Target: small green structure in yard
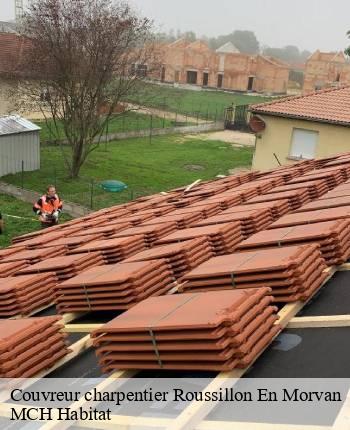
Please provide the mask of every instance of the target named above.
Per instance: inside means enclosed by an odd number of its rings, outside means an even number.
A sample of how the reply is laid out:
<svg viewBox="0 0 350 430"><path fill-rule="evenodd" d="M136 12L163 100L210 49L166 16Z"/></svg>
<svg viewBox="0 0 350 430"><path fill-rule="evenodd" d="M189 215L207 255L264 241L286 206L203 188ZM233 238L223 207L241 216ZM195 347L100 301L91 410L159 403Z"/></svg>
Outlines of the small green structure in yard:
<svg viewBox="0 0 350 430"><path fill-rule="evenodd" d="M114 180L108 180L100 183L101 188L102 188L104 191L116 193L114 192L120 192L128 188L126 184L120 181Z"/></svg>

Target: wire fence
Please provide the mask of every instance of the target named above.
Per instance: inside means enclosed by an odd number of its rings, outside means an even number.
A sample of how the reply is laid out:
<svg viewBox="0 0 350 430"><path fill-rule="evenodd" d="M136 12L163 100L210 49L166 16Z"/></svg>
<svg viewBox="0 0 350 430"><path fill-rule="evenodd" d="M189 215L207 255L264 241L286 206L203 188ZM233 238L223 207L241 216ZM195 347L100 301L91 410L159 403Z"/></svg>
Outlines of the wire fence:
<svg viewBox="0 0 350 430"><path fill-rule="evenodd" d="M100 140L105 141L113 140L119 134L123 137L129 137L124 134L130 134L130 137L139 135L152 135L156 130L167 129L173 129L177 127L195 126L221 121L222 113L220 113L220 119L217 112L214 116L209 115L209 109L204 117L200 111L195 111L188 114L177 111L173 112L157 111L153 113L142 113L134 111L113 115L107 123L102 132ZM62 124L58 124L56 131L52 122L36 121L41 128L40 137L42 144L54 144L66 140L64 129Z"/></svg>

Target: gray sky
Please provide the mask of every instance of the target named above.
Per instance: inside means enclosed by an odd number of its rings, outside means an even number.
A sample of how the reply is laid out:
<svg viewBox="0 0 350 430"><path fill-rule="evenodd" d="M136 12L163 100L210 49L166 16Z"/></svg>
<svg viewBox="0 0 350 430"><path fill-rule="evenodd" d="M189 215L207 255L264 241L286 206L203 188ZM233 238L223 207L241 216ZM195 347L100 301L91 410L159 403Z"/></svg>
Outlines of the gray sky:
<svg viewBox="0 0 350 430"><path fill-rule="evenodd" d="M346 33L350 28L350 0L202 0L130 0L144 15L154 19L156 26L162 30L179 29L183 31L194 30L199 37L203 34L210 36L229 33L237 29L251 30L255 32L261 44L276 47L281 47L287 45L296 45L302 49L341 50L347 46ZM14 15L14 0L0 0L0 20L12 19Z"/></svg>

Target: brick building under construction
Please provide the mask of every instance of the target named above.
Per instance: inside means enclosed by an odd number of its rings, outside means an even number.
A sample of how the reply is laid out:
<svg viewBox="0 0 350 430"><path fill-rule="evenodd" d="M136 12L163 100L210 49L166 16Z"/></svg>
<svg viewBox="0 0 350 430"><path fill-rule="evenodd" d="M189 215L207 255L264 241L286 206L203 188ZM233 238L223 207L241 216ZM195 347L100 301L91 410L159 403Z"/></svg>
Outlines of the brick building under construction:
<svg viewBox="0 0 350 430"><path fill-rule="evenodd" d="M215 51L211 50L205 42L198 40L193 43L180 39L170 44L161 47L161 70L159 78L162 82L198 85L204 87L225 89L245 92L249 91L262 93L281 94L286 94L289 75L289 65L275 58L259 55L251 55L242 53L231 43L227 43Z"/></svg>

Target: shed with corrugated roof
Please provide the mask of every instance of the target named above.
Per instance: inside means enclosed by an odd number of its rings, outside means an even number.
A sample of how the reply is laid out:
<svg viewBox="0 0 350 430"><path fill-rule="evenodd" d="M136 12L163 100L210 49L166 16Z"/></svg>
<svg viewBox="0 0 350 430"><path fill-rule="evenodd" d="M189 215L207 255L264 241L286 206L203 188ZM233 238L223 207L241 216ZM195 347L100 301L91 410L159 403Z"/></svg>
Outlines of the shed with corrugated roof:
<svg viewBox="0 0 350 430"><path fill-rule="evenodd" d="M22 171L33 171L40 168L40 127L33 123L17 115L0 117L0 177L4 176L8 174L15 173Z"/></svg>

